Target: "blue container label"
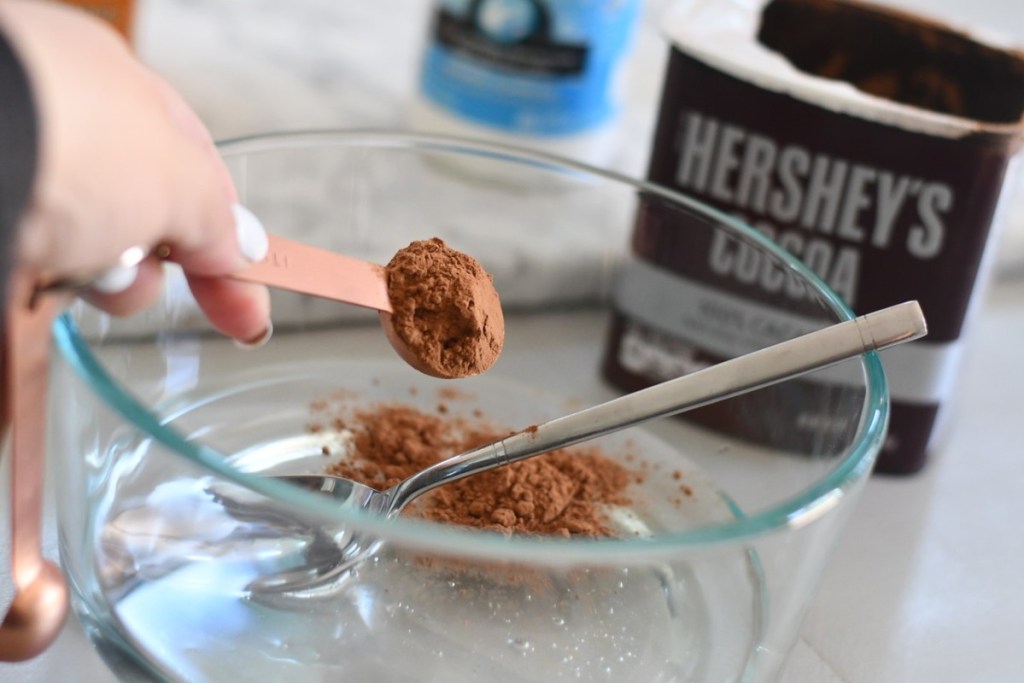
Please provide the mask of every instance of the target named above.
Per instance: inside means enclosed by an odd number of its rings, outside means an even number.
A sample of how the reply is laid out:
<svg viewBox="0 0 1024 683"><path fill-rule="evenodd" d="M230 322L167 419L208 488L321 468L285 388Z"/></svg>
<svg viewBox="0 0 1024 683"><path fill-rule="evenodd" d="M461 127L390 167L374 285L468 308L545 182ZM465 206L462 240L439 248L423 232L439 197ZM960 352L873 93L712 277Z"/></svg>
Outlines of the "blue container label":
<svg viewBox="0 0 1024 683"><path fill-rule="evenodd" d="M639 14L640 0L442 0L437 7L421 74L421 88L425 97L436 105L470 121L507 131L538 136L556 136L582 132L610 120L618 111L612 88L615 71L624 53Z"/></svg>

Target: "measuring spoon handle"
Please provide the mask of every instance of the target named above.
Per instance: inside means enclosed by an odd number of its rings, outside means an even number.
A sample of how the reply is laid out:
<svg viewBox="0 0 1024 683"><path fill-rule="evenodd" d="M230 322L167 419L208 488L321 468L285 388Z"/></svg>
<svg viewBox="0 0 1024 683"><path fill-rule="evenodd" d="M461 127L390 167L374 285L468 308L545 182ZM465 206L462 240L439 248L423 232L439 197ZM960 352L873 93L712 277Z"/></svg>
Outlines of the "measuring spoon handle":
<svg viewBox="0 0 1024 683"><path fill-rule="evenodd" d="M269 249L266 258L231 276L233 279L252 282L387 312L392 310L387 290L386 279L383 266L338 253L314 247L270 233L268 237Z"/></svg>

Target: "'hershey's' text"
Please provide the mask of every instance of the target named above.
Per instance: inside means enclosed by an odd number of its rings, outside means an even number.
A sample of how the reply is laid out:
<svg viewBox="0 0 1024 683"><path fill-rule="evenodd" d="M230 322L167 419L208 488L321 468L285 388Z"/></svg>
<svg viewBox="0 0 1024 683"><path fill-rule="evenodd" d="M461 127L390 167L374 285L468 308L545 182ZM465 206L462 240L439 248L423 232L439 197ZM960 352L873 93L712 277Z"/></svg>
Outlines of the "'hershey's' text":
<svg viewBox="0 0 1024 683"><path fill-rule="evenodd" d="M724 203L750 224L768 234L827 281L850 304L855 303L862 248L901 249L916 259L932 259L942 251L946 232L945 218L954 204L954 191L945 183L903 175L819 153L813 153L798 145L782 145L769 137L691 110L682 113L678 137L679 159L673 180L680 189ZM709 257L712 270L777 292L785 279L749 254L737 253L743 245L720 234ZM791 295L800 296L799 288L794 287Z"/></svg>

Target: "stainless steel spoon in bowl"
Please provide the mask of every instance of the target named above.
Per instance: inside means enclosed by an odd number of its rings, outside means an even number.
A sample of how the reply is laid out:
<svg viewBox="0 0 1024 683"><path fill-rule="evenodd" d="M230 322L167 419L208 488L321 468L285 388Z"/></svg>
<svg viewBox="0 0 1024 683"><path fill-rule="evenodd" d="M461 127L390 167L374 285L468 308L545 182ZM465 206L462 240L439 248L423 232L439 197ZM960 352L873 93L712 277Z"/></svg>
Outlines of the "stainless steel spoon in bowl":
<svg viewBox="0 0 1024 683"><path fill-rule="evenodd" d="M351 480L322 474L280 477L296 485L333 498L341 506L363 509L389 518L398 515L412 500L439 486L492 469L617 431L646 421L675 414L762 388L839 362L871 350L877 350L922 337L928 330L918 302L911 301L839 323L777 344L540 424L435 464L382 491ZM257 579L248 588L255 593L296 593L324 586L377 549L381 542L347 535L333 543L323 534L310 547L302 567ZM246 501L220 494L220 501L237 516L245 514Z"/></svg>

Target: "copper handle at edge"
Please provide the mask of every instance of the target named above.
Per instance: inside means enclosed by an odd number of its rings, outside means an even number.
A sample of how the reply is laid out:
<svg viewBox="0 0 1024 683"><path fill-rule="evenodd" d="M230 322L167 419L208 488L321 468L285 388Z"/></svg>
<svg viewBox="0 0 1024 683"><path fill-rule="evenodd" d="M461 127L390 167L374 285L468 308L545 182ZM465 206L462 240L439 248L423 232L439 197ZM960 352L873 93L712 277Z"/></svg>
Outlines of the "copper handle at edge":
<svg viewBox="0 0 1024 683"><path fill-rule="evenodd" d="M66 582L57 564L45 559L42 552L42 503L44 483L46 419L51 325L59 309L58 301L52 296L35 296L34 281L19 273L10 282L10 296L7 308L4 372L5 378L4 397L10 428L11 573L15 589L13 599L0 626L0 661L21 661L32 658L46 649L60 633L68 612L68 591Z"/></svg>

